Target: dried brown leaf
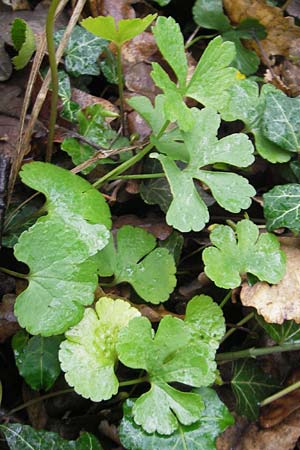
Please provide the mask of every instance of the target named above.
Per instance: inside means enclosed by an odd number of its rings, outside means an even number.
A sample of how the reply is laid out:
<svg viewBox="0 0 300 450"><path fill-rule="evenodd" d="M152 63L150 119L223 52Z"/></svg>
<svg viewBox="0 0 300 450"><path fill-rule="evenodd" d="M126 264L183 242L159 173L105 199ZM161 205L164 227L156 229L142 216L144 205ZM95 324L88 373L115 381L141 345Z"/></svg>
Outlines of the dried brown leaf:
<svg viewBox="0 0 300 450"><path fill-rule="evenodd" d="M16 318L13 313L16 296L17 295L11 294L4 295L0 304L0 343L4 342L8 338L14 335L20 328Z"/></svg>

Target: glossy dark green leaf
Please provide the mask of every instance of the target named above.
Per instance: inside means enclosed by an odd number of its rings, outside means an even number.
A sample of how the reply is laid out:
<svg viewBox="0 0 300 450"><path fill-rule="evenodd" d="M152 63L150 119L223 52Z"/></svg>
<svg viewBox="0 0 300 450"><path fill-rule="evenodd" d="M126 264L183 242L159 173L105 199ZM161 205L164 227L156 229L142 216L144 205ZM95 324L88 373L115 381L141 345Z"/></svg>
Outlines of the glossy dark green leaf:
<svg viewBox="0 0 300 450"><path fill-rule="evenodd" d="M233 424L233 418L224 404L219 399L216 393L212 389L206 388L194 389L194 393L198 393L203 400L205 406L200 418L199 422L189 426L179 425L179 428L173 434L168 436L155 433L150 434L146 432L139 426L134 421L132 414L132 409L134 405L134 400L129 399L125 402L123 407L124 415L119 428L119 434L122 444L126 449L135 450L152 450L156 449L171 450L216 450L216 445L215 441L217 436L223 432L227 427Z"/></svg>
<svg viewBox="0 0 300 450"><path fill-rule="evenodd" d="M227 31L221 35L224 41L230 41L235 44L236 52L236 56L231 64L235 67L243 74L248 76L256 72L260 64L260 60L256 53L246 48L242 43L240 39L239 33L234 29Z"/></svg>
<svg viewBox="0 0 300 450"><path fill-rule="evenodd" d="M16 362L20 375L25 379L26 383L36 390L46 390L50 389L61 372L58 357L58 352L59 346L64 337L60 336L53 336L49 337L35 336L29 339L27 333L23 331L19 331L12 339L12 347L14 351Z"/></svg>
<svg viewBox="0 0 300 450"><path fill-rule="evenodd" d="M27 425L17 423L15 424L0 424L0 430L4 435L10 450L90 450L103 450L97 439L91 433L84 433L75 441L68 441L60 437L59 434L42 430L38 431Z"/></svg>
<svg viewBox="0 0 300 450"><path fill-rule="evenodd" d="M237 413L248 418L250 420L257 420L259 409L259 402L280 389L279 384L270 376L264 372L262 370L257 362L249 360L242 360L234 363L234 371L231 383L236 398L237 404L236 409Z"/></svg>
<svg viewBox="0 0 300 450"><path fill-rule="evenodd" d="M259 324L266 332L277 344L281 345L284 343L292 342L296 342L300 341L300 325L296 323L292 320L286 320L280 325L273 323L269 323L264 320L262 316L256 314L256 319Z"/></svg>
<svg viewBox="0 0 300 450"><path fill-rule="evenodd" d="M264 203L264 213L266 220L268 230L272 231L277 228L285 227L297 234L300 230L300 222L299 218L300 208L300 184L289 184L276 186L267 193L263 195Z"/></svg>
<svg viewBox="0 0 300 450"><path fill-rule="evenodd" d="M107 46L107 41L96 36L80 26L76 25L69 39L64 52L65 62L65 68L70 75L77 77L81 75L99 75L100 71L100 67L98 63L98 59L100 55ZM58 44L60 42L64 33L64 30L59 30L55 35L55 39Z"/></svg>
<svg viewBox="0 0 300 450"><path fill-rule="evenodd" d="M224 31L231 28L230 22L227 16L224 14L223 9L222 0L196 0L196 1L193 7L193 14L194 20L196 24L204 28L217 30Z"/></svg>

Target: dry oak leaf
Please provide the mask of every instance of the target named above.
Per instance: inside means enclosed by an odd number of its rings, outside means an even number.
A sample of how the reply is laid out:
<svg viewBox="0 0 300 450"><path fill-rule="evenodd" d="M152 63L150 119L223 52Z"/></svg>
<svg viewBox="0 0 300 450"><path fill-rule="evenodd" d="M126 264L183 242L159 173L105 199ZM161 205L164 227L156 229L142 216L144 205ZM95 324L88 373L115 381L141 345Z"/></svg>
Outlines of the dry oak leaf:
<svg viewBox="0 0 300 450"><path fill-rule="evenodd" d="M278 239L281 243L281 249L286 253L286 273L282 280L277 285L270 285L265 282L259 282L252 286L244 283L240 295L241 301L244 306L251 306L256 308L258 313L264 317L265 321L272 323L282 324L286 320L293 320L297 323L300 323L300 238L282 237Z"/></svg>

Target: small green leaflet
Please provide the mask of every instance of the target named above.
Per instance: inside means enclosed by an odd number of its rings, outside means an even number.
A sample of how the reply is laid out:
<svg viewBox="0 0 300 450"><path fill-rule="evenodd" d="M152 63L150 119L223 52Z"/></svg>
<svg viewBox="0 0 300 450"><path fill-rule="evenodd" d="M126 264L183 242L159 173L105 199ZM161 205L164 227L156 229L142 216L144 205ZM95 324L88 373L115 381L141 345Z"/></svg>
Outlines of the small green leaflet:
<svg viewBox="0 0 300 450"><path fill-rule="evenodd" d="M228 136L220 140L216 138L220 122L220 117L212 108L197 109L192 107L191 111L195 125L189 132L180 132L173 142L169 137L169 143L165 146L165 141L168 137L167 133L163 140L153 140L158 150L168 155L158 154L151 154L151 157L158 159L161 163L169 183L173 198L167 213L166 218L168 224L183 232L202 230L209 219L208 208L200 196L194 184L194 179L200 180L209 187L214 198L222 207L231 212L238 212L249 207L251 203L251 196L255 195L255 191L245 178L234 173L201 170L201 167L220 162L239 167L246 167L253 162L253 147L247 136L241 133ZM188 164L182 171L173 160L179 158Z"/></svg>
<svg viewBox="0 0 300 450"><path fill-rule="evenodd" d="M273 85L269 84L264 85L260 91L257 83L248 79L245 79L238 82L229 89L229 94L222 106L220 111L223 119L227 121L242 120L246 127L247 132L251 132L254 136L255 140L255 145L257 152L271 163L281 163L289 161L291 157L291 153L270 140L263 134L262 127L262 121L264 112L266 105L266 95L271 92L279 92Z"/></svg>
<svg viewBox="0 0 300 450"><path fill-rule="evenodd" d="M29 339L28 333L20 331L15 334L12 340L12 347L14 351L17 366L20 374L31 388L37 390L46 390L50 389L61 372L58 357L58 352L59 346L63 338L62 336L53 336L49 337L35 336Z"/></svg>
<svg viewBox="0 0 300 450"><path fill-rule="evenodd" d="M268 192L263 195L264 205L264 213L268 230L272 231L273 230L281 227L285 227L297 234L300 230L300 184L293 183L295 184L289 184L278 186L276 186Z"/></svg>
<svg viewBox="0 0 300 450"><path fill-rule="evenodd" d="M79 394L96 402L109 399L113 395L117 393L119 385L118 380L114 372L114 367L117 360L117 355L115 347L119 331L128 324L131 319L140 315L139 311L131 306L126 302L120 299L114 299L104 297L99 299L95 306L95 310L91 308L87 308L84 313L84 317L77 325L66 332L66 336L67 340L62 343L59 353L59 357L62 369L66 372L65 377L69 385L74 387L75 391Z"/></svg>
<svg viewBox="0 0 300 450"><path fill-rule="evenodd" d="M243 46L241 39L263 39L266 35L265 29L256 19L250 18L245 19L236 27L231 26L228 18L223 12L222 0L197 0L193 8L193 14L195 22L200 26L206 28L220 31L224 41L230 41L234 43L236 48L236 56L233 62L233 65L244 74L249 75L254 73L257 71L260 61L256 54Z"/></svg>
<svg viewBox="0 0 300 450"><path fill-rule="evenodd" d="M255 318L259 324L266 332L277 344L282 345L283 343L296 342L300 341L300 325L296 323L292 320L286 320L280 325L272 323L269 323L264 320L262 316L256 314Z"/></svg>
<svg viewBox="0 0 300 450"><path fill-rule="evenodd" d="M127 282L131 284L137 293L146 301L156 304L167 301L176 284L176 267L172 255L164 248L156 248L156 240L154 236L141 228L129 226L123 226L117 233L115 246L112 238L104 250L98 253L94 259L96 263L101 276L110 276L114 274L115 278L115 284L123 282Z"/></svg>
<svg viewBox="0 0 300 450"><path fill-rule="evenodd" d="M68 441L61 438L57 433L41 430L37 431L30 426L17 423L15 424L0 424L0 430L4 435L10 450L51 450L55 449L60 450L103 450L97 439L91 433L84 433L75 441Z"/></svg>
<svg viewBox="0 0 300 450"><path fill-rule="evenodd" d="M63 109L60 113L61 117L71 122L77 122L77 113L79 112L80 108L79 104L71 100L71 96L72 94L71 89L71 85L69 77L63 70L58 71L59 83L58 92L63 105Z"/></svg>
<svg viewBox="0 0 300 450"><path fill-rule="evenodd" d="M151 386L150 390L141 396L134 404L133 413L135 423L142 426L147 433L171 434L179 427L179 423L186 425L190 425L200 420L202 410L204 406L202 398L195 393L183 392L171 387L168 383L177 382L196 387L207 386L213 382L215 378L216 365L214 360L216 348L215 338L210 338L208 333L211 328L212 322L199 326L201 319L201 314L207 306L212 307L208 303L213 303L211 298L203 296L193 297L189 303L186 313L185 322L168 315L161 320L155 337L149 319L142 317L133 319L126 328L121 329L117 346L117 351L121 362L129 367L137 369L143 369L147 371ZM224 320L218 312L216 317L212 317L215 337L223 335L224 331ZM215 305L216 311L219 305Z"/></svg>
<svg viewBox="0 0 300 450"><path fill-rule="evenodd" d="M123 406L124 415L119 428L119 434L122 445L126 448L132 450L151 450L155 449L172 450L215 450L216 446L215 441L217 436L223 432L227 427L233 424L233 418L224 404L219 399L215 391L209 388L200 388L193 391L195 393L200 395L204 402L205 407L201 414L200 420L194 424L189 426L179 425L178 429L171 436L161 435L157 433L148 434L133 421L132 411L135 401L131 399L126 400Z"/></svg>
<svg viewBox="0 0 300 450"><path fill-rule="evenodd" d="M277 91L268 93L266 97L266 108L264 112L263 123L263 134L271 141L282 147L282 148L291 152L300 152L300 98L290 98L278 89Z"/></svg>
<svg viewBox="0 0 300 450"><path fill-rule="evenodd" d="M280 389L279 385L272 377L261 370L257 362L249 360L242 360L234 362L234 370L233 377L231 381L232 388L236 398L237 404L236 409L237 413L246 417L250 420L257 420L259 409L259 402Z"/></svg>
<svg viewBox="0 0 300 450"><path fill-rule="evenodd" d="M99 16L95 18L89 17L86 19L82 20L81 25L90 32L99 37L115 43L119 48L126 42L143 32L153 21L156 18L157 14L150 14L142 19L138 18L130 19L123 19L118 22L117 27L113 16Z"/></svg>
<svg viewBox="0 0 300 450"><path fill-rule="evenodd" d="M219 225L211 232L210 239L213 246L205 249L202 255L205 266L205 272L210 279L219 287L228 289L237 287L241 284L241 279L240 275L248 272L255 276L260 280L275 284L281 280L285 272L285 254L280 249L280 245L275 235L269 233L259 234L259 229L252 221L244 219L236 224L236 235L230 226Z"/></svg>
<svg viewBox="0 0 300 450"><path fill-rule="evenodd" d="M17 17L12 23L11 32L11 36L14 48L18 51L18 55L12 58L12 60L16 70L19 70L25 67L29 61L36 48L35 39L34 34L30 26L23 20Z"/></svg>
<svg viewBox="0 0 300 450"><path fill-rule="evenodd" d="M74 77L78 77L82 75L99 75L100 71L100 67L98 63L98 59L100 55L107 46L107 41L95 36L80 26L76 25L69 39L66 47L64 53L65 67L67 72ZM63 29L55 33L55 41L57 45L61 40L65 30Z"/></svg>
<svg viewBox="0 0 300 450"><path fill-rule="evenodd" d="M28 333L46 336L62 333L71 326L76 324L83 316L84 306L92 303L94 299L94 293L97 283L96 267L89 259L107 244L109 237L108 229L111 225L110 211L102 195L85 180L63 169L47 163L35 162L24 166L20 174L23 182L30 187L43 193L47 199L45 207L49 214L38 219L35 224L21 235L18 242L15 246L15 255L17 259L26 263L31 268L28 276L29 286L17 298L15 306L15 313L21 326L27 329Z"/></svg>
<svg viewBox="0 0 300 450"><path fill-rule="evenodd" d="M175 73L178 81L178 85L171 80L168 75L160 65L156 63L152 64L153 69L151 76L158 87L162 89L165 98L164 107L165 117L172 122L177 121L180 129L187 131L193 127L194 123L191 111L184 102L184 96L190 97L207 106L211 106L217 109L222 105L227 97L227 89L236 82L236 70L232 67L228 67L235 55L235 48L233 43L229 42L223 42L221 37L216 38L210 42L202 56L190 80L187 80L187 74L188 66L185 53L183 37L180 30L179 26L172 17L167 18L163 17L159 17L153 31L156 42L160 51Z"/></svg>
<svg viewBox="0 0 300 450"><path fill-rule="evenodd" d="M172 1L170 0L153 0L160 5L162 7L166 6L167 5Z"/></svg>

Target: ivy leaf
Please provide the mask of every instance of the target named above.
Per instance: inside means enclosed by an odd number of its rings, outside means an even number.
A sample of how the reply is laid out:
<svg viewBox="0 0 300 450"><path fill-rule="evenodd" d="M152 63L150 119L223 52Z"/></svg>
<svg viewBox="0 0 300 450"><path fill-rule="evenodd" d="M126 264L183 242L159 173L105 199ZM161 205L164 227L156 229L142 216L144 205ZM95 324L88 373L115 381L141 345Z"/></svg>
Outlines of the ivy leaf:
<svg viewBox="0 0 300 450"><path fill-rule="evenodd" d="M100 193L85 180L63 169L47 163L35 162L24 166L20 174L23 182L32 188L41 192L48 198L45 207L49 213L45 216L39 218L35 224L21 235L15 247L15 257L26 264L31 268L28 277L29 285L17 298L15 306L15 313L21 326L27 329L28 333L46 336L63 333L67 329L78 322L83 316L84 306L92 303L94 299L94 293L97 283L96 266L88 259L107 244L109 237L108 229L111 224L109 209Z"/></svg>
<svg viewBox="0 0 300 450"><path fill-rule="evenodd" d="M36 48L35 39L34 34L30 26L23 20L17 17L12 23L11 32L11 36L14 48L18 51L18 55L12 58L12 60L16 70L19 70L25 67L29 61Z"/></svg>
<svg viewBox="0 0 300 450"><path fill-rule="evenodd" d="M152 303L157 304L168 299L176 284L176 267L173 258L166 248L156 248L156 240L153 235L147 232L141 228L129 226L124 226L117 231L116 244L116 248L111 238L109 245L101 252L97 254L95 260L99 269L99 275L106 276L115 275L115 283L127 282L131 284L137 293L145 300Z"/></svg>
<svg viewBox="0 0 300 450"><path fill-rule="evenodd" d="M15 424L0 424L0 430L4 435L10 450L26 450L30 449L39 450L51 450L55 448L61 450L103 450L97 439L91 433L84 433L75 441L68 441L61 438L57 433L40 430L38 431L27 425L17 423Z"/></svg>
<svg viewBox="0 0 300 450"><path fill-rule="evenodd" d="M261 370L258 364L255 361L243 360L234 363L234 370L233 377L231 381L232 388L237 401L236 409L237 413L246 417L250 420L256 420L259 412L259 402L270 395L271 395L279 389L279 384L270 376Z"/></svg>
<svg viewBox="0 0 300 450"><path fill-rule="evenodd" d="M58 357L58 352L59 346L62 340L62 336L53 336L45 338L41 336L35 336L29 339L28 333L20 331L12 338L12 347L14 351L16 362L20 375L25 379L26 383L36 390L46 390L50 389L61 372Z"/></svg>
<svg viewBox="0 0 300 450"><path fill-rule="evenodd" d="M214 360L216 347L214 339L210 340L206 333L209 327L203 326L198 330L198 326L200 322L199 313L203 312L204 303L209 300L201 296L192 298L189 304L184 322L176 318L169 316L164 317L161 321L154 337L150 321L144 317L134 319L120 332L117 347L119 358L123 364L135 369L140 368L147 371L151 388L137 400L133 408L134 421L149 433L171 434L178 428L179 422L184 425L191 425L200 419L203 406L202 398L193 393L181 392L169 386L170 382L178 382L197 387L210 385L214 380L216 367ZM218 335L224 328L224 321L220 322L218 315L214 320Z"/></svg>
<svg viewBox="0 0 300 450"><path fill-rule="evenodd" d="M251 203L251 197L256 193L246 179L236 174L228 172L224 173L220 172L201 170L200 168L217 162L221 162L240 167L245 167L253 162L253 146L245 134L234 134L218 140L216 136L220 123L220 117L211 107L200 110L193 107L192 112L194 119L195 125L189 132L180 132L180 138L183 143L184 151L179 147L181 154L178 154L178 146L164 145L163 141L156 140L156 146L159 151L168 153L166 155L152 154L151 156L160 161L169 183L173 198L166 216L167 223L184 232L192 230L199 231L204 227L209 218L207 206L198 193L194 183L194 179L200 180L209 187L215 200L225 209L232 212L238 212L243 208L248 208ZM180 157L184 159L186 153L187 165L182 171L172 159Z"/></svg>
<svg viewBox="0 0 300 450"><path fill-rule="evenodd" d="M63 105L63 108L60 114L63 118L71 122L77 122L77 115L80 109L80 107L78 103L72 101L71 98L72 93L71 92L71 85L69 77L63 70L58 72L59 82L58 92Z"/></svg>
<svg viewBox="0 0 300 450"><path fill-rule="evenodd" d="M113 395L117 393L119 385L118 380L114 372L114 367L117 360L117 355L115 347L119 331L128 324L131 319L140 315L137 309L133 308L126 302L120 299L111 299L103 296L96 304L95 309L89 308L85 310L83 319L74 327L66 332L66 336L67 340L62 343L59 353L59 357L62 369L66 372L65 377L69 385L74 387L75 391L79 394L96 402L109 399Z"/></svg>
<svg viewBox="0 0 300 450"><path fill-rule="evenodd" d="M291 98L287 96L281 91L277 90L277 92L270 92L266 97L266 107L263 119L263 132L268 139L285 149L291 152L300 152L300 119L299 115L300 107L300 98Z"/></svg>
<svg viewBox="0 0 300 450"><path fill-rule="evenodd" d="M89 17L81 21L81 25L90 32L97 36L109 41L113 41L119 47L129 40L141 33L153 22L157 15L155 14L150 14L142 19L138 18L130 19L123 19L118 22L117 27L113 16L99 16L95 18Z"/></svg>
<svg viewBox="0 0 300 450"><path fill-rule="evenodd" d="M77 24L74 28L64 52L65 62L65 67L68 73L74 77L78 77L82 75L99 75L100 71L100 67L98 63L98 59L100 55L107 46L107 41L96 36ZM55 33L55 40L58 45L61 40L65 30L63 29Z"/></svg>
<svg viewBox="0 0 300 450"><path fill-rule="evenodd" d="M280 345L284 343L291 343L300 341L300 326L292 320L286 320L280 325L273 323L269 323L265 321L261 315L256 314L255 317L258 323L275 342Z"/></svg>
<svg viewBox="0 0 300 450"><path fill-rule="evenodd" d="M150 450L157 449L172 450L176 448L178 450L215 450L216 446L215 441L217 436L223 432L227 427L233 424L233 418L226 407L219 399L215 391L208 388L194 389L194 392L200 395L204 401L205 407L201 414L199 422L189 426L179 425L179 428L171 436L161 435L157 433L148 434L134 422L132 412L135 402L133 399L127 399L123 406L124 415L119 428L119 434L122 445L131 450Z"/></svg>
<svg viewBox="0 0 300 450"><path fill-rule="evenodd" d="M272 231L273 230L281 227L285 227L298 234L300 230L299 211L300 213L300 184L293 183L295 184L288 184L275 187L265 194L263 195L264 203L264 213L266 220L268 230Z"/></svg>
<svg viewBox="0 0 300 450"><path fill-rule="evenodd" d="M248 272L254 275L260 280L275 284L281 280L285 272L285 254L280 249L280 245L275 235L268 233L264 233L259 236L259 229L252 221L244 219L236 224L236 235L230 226L218 225L211 233L210 239L213 246L206 248L203 252L203 259L205 266L205 272L210 279L218 286L228 289L237 287L241 284L241 279L240 275Z"/></svg>
<svg viewBox="0 0 300 450"><path fill-rule="evenodd" d="M271 92L276 92L276 88L270 84L264 85L259 94L259 88L256 82L247 79L241 80L229 89L229 95L224 102L220 111L223 119L228 121L241 120L244 122L247 132L251 132L254 136L255 140L255 145L257 152L271 163L281 163L289 161L291 157L291 153L268 139L263 133L262 128L262 121L264 112L266 105L266 95Z"/></svg>

